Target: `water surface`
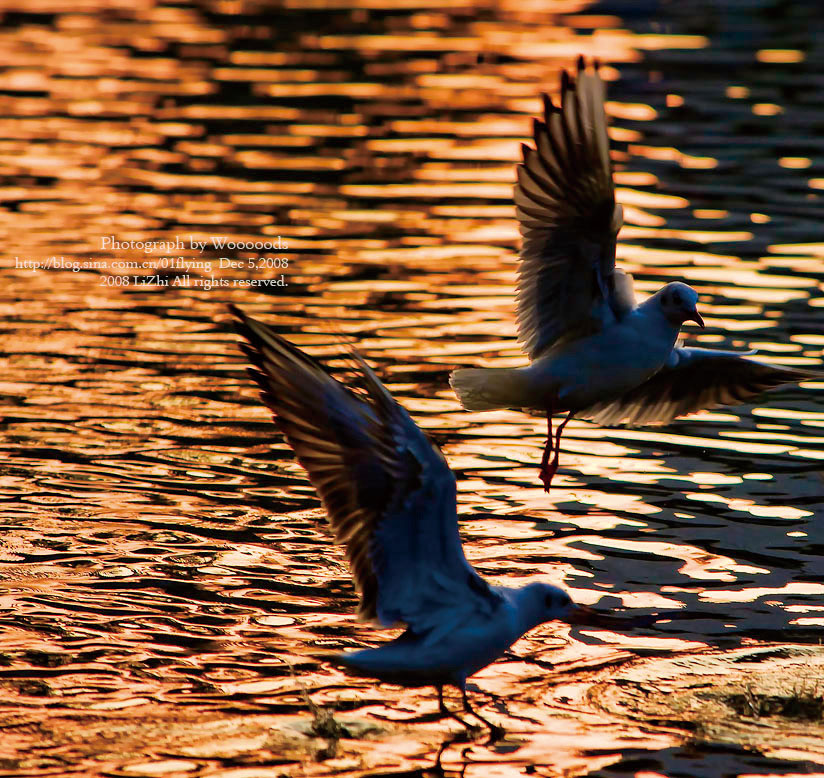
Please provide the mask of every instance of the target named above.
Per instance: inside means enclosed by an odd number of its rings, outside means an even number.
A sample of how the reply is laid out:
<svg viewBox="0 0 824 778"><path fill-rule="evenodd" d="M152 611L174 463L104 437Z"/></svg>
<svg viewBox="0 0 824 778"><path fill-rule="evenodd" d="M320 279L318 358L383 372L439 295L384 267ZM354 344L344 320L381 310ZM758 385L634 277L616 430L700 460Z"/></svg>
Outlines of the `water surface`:
<svg viewBox="0 0 824 778"><path fill-rule="evenodd" d="M578 602L625 608L629 616L676 610L678 618L650 629L604 632L544 624L473 680L485 712L512 730L503 745L449 745L442 763L469 776L637 774L788 774L809 769L809 754L777 759L706 745L685 752L679 731L625 721L567 692L603 671L642 658L777 641L818 644L824 636L821 535L824 381L783 388L748 406L704 412L662 428L607 429L572 421L562 444L562 468L548 497L536 477L545 427L543 420L516 412L464 413L447 386L448 371L459 365L509 366L525 362L515 340L514 298L518 237L511 199L513 169L544 90L557 91L558 73L581 53L606 63L619 194L627 216L618 258L643 296L676 278L697 288L707 329L686 333L690 344L757 350L766 361L817 368L823 353L824 28L814 5L647 3L315 3L80 4L37 2L8 8L0 34L5 69L0 74L0 236L3 240L0 510L0 683L4 721L0 775L78 773L128 775L392 775L430 767L451 726L445 722L411 726L386 722L434 710L434 694L354 680L308 657L314 651L372 645L380 635L353 621L355 598L342 551L330 542L314 492L256 396L225 311L232 301L320 355L330 355L330 332L351 335L393 392L440 445L458 476L461 528L469 558L486 577L514 586L538 579L565 586ZM351 728L337 746L305 737L313 705L329 708ZM270 241L271 251L217 249L212 241ZM112 245L167 241L156 252Z"/></svg>

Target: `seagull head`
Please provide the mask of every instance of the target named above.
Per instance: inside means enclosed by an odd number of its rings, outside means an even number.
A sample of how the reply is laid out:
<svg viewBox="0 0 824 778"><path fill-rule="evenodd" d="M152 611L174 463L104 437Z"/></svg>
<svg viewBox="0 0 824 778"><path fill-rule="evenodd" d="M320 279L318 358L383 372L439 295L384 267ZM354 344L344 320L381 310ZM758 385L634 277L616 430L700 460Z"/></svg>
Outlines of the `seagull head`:
<svg viewBox="0 0 824 778"><path fill-rule="evenodd" d="M524 621L524 632L539 624L552 620L568 621L578 609L568 594L563 590L553 585L542 583L532 583L517 591L517 595L519 610Z"/></svg>
<svg viewBox="0 0 824 778"><path fill-rule="evenodd" d="M686 284L679 282L671 282L662 288L658 293L661 309L665 317L673 324L680 327L684 322L691 321L703 328L705 325L703 319L697 310L698 293Z"/></svg>
<svg viewBox="0 0 824 778"><path fill-rule="evenodd" d="M555 586L542 583L532 583L517 591L518 607L523 620L522 633L542 623L555 620L562 621L572 625L598 627L616 629L616 625L625 624L626 618L622 619L614 614L575 604L567 592Z"/></svg>

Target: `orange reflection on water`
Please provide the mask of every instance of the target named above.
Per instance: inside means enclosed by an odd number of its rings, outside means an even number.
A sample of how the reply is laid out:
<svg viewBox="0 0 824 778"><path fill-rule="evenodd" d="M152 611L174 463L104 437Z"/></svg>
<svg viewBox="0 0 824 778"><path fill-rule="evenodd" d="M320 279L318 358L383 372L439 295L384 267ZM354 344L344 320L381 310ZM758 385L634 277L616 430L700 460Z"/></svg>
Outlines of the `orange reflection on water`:
<svg viewBox="0 0 824 778"><path fill-rule="evenodd" d="M515 337L517 234L511 191L515 163L543 91L557 92L558 71L581 52L606 59L620 199L627 207L619 261L635 275L642 296L677 278L696 282L710 332L690 333L690 343L762 350L758 358L816 366L824 344L807 304L819 305L823 252L806 222L816 157L784 123L801 98L771 96L746 68L708 73L685 47L706 47L703 36L634 35L619 18L587 14L587 3L442 4L359 2L290 2L290 21L255 2L212 3L211 12L133 4L104 19L52 2L28 4L57 14L0 30L6 63L0 148L4 290L2 442L9 461L0 481L4 525L0 649L16 678L45 686L0 684L11 708L56 731L60 710L72 710L71 730L84 735L83 710L106 711L108 734L126 731L116 712L155 727L154 739L138 729L140 748L184 722L187 738L221 715L254 745L225 759L224 770L271 770L253 761L280 732L311 726L304 692L354 728L334 759L300 759L277 770L344 775L429 768L450 723L384 724L370 714L397 717L436 709L431 692L374 685L310 660L309 652L371 646L388 635L353 622L355 595L341 549L332 547L314 493L259 402L224 316L230 300L275 324L315 354L332 355L328 331L349 333L457 470L461 527L469 558L496 584L546 580L569 586L577 601L636 610L676 609L692 618L647 630L578 633L556 624L543 625L475 679L503 701L479 706L514 732L502 751L473 743L468 774L589 773L642 749L672 749L682 736L616 718L587 703L585 679L631 658L628 648L691 652L723 636L746 640L799 626L796 610L746 606L765 595L784 602L820 595L814 585L786 581L816 565L821 421L811 388L786 388L749 407L707 411L663 429L606 429L573 421L562 443L562 468L549 497L536 480L546 421L513 411L471 415L459 409L446 378L455 365L524 365ZM198 239L289 237L288 288L267 293L255 288L104 287L97 271L37 273L14 267L14 254L101 255L100 235L131 239L171 238L178 233ZM740 135L729 100L757 99L758 120L784 139L759 145L755 126ZM115 773L173 769L122 748L93 769ZM181 751L179 771L212 770L221 744L216 727L202 751ZM772 172L805 177L776 195L761 165ZM717 626L720 602L739 602L734 628ZM460 769L463 744L446 750L443 764ZM657 49L654 80L640 61L643 49Z"/></svg>

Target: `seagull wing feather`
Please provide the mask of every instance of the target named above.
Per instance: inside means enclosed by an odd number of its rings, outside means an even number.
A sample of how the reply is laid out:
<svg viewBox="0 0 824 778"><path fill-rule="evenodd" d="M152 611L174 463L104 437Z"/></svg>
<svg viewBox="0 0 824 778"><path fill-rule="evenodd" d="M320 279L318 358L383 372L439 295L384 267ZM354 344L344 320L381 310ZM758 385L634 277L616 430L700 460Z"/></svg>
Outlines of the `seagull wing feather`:
<svg viewBox="0 0 824 778"><path fill-rule="evenodd" d="M338 542L345 544L350 567L360 598L358 617L388 626L403 622L416 632L424 632L443 619L443 610L491 609L500 597L477 573L465 558L457 524L455 479L440 451L385 388L354 349L351 355L365 391L361 397L331 376L320 363L292 345L267 326L233 307L239 333L247 340L240 346L256 367L249 372L260 386L262 398L317 489Z"/></svg>
<svg viewBox="0 0 824 778"><path fill-rule="evenodd" d="M740 353L710 349L675 347L667 364L644 383L616 399L594 405L579 415L603 425L626 423L632 425L665 424L679 416L722 405L737 405L747 401L764 391L778 386L822 376L813 371L775 366L747 358Z"/></svg>
<svg viewBox="0 0 824 778"><path fill-rule="evenodd" d="M518 166L514 200L523 240L518 285L518 335L529 357L535 359L558 342L576 338L598 330L620 318L636 306L630 276L615 269L616 236L622 222L622 211L616 204L604 107L605 87L599 74L587 72L581 60L576 80L563 73L560 108L545 97L545 120L533 123L534 148L523 145L523 163Z"/></svg>

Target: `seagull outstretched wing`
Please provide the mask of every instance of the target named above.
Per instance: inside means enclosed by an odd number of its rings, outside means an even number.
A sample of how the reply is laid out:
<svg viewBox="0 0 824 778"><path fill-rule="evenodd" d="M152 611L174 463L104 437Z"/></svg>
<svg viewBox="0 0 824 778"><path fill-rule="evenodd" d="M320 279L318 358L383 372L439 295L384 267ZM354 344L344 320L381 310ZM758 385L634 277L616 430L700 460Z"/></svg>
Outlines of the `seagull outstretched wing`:
<svg viewBox="0 0 824 778"><path fill-rule="evenodd" d="M465 558L457 526L455 479L441 453L385 388L354 349L351 355L364 390L360 396L332 377L321 364L276 334L271 328L232 307L240 334L248 341L240 346L256 367L249 372L261 387L262 397L320 496L338 542L345 544L350 567L360 598L358 617L388 626L404 623L421 635L444 623L444 609L452 610L458 618L469 610L491 611L501 597L474 571Z"/></svg>
<svg viewBox="0 0 824 778"><path fill-rule="evenodd" d="M616 237L622 223L622 208L616 204L604 107L605 85L598 73L587 72L580 58L577 79L562 73L560 108L545 95L545 121L534 121L534 148L522 145L523 163L519 165L514 197L523 240L518 285L518 336L530 358L535 359L560 340L568 341L602 329L635 307L631 277L615 266Z"/></svg>
<svg viewBox="0 0 824 778"><path fill-rule="evenodd" d="M779 367L750 359L739 353L712 349L676 347L664 367L641 385L618 398L592 406L579 415L603 425L626 423L632 425L667 423L679 416L721 405L734 405L743 403L769 388L822 376L814 371Z"/></svg>

